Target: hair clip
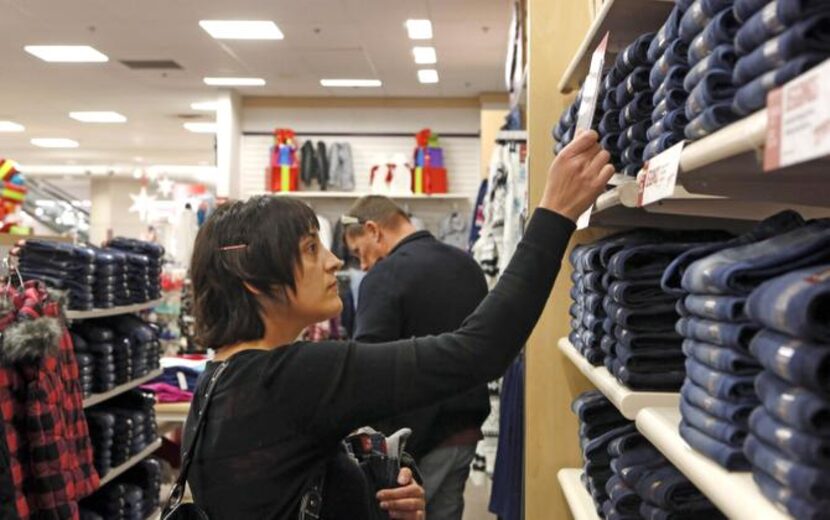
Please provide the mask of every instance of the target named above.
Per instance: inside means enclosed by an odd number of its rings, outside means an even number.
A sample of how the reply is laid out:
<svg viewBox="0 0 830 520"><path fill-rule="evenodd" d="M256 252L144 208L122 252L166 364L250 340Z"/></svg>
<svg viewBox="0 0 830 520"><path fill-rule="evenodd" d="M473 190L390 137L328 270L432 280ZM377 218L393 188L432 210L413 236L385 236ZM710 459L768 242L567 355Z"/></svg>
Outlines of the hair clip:
<svg viewBox="0 0 830 520"><path fill-rule="evenodd" d="M220 251L225 251L238 250L247 248L247 244L239 244L235 245L225 246L219 248Z"/></svg>

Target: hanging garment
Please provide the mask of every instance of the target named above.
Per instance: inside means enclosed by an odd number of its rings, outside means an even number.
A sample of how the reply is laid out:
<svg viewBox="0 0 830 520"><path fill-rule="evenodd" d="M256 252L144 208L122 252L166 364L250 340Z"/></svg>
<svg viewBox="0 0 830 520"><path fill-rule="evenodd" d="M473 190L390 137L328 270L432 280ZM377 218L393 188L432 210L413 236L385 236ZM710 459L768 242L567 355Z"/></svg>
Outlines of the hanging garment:
<svg viewBox="0 0 830 520"><path fill-rule="evenodd" d="M489 506L489 510L503 520L520 520L522 515L523 468L524 450L524 361L520 355L504 375L500 409L499 441L493 480L493 487Z"/></svg>
<svg viewBox="0 0 830 520"><path fill-rule="evenodd" d="M458 211L454 211L442 220L439 226L437 237L441 242L458 248L463 250L467 250L468 238L467 223Z"/></svg>
<svg viewBox="0 0 830 520"><path fill-rule="evenodd" d="M319 180L320 175L319 168L319 164L316 158L316 153L314 143L311 141L306 141L300 149L300 177L303 183L306 187L311 186L314 180Z"/></svg>
<svg viewBox="0 0 830 520"><path fill-rule="evenodd" d="M505 270L522 237L528 214L528 189L527 168L522 159L521 145L514 143L507 147L508 152L505 162L508 168L507 188L505 208L503 243L503 249L500 256L499 267L500 273Z"/></svg>
<svg viewBox="0 0 830 520"><path fill-rule="evenodd" d="M315 156L315 160L317 164L317 170L319 177L318 179L320 184L321 190L326 191L329 183L329 171L330 165L325 143L322 141L318 141Z"/></svg>
<svg viewBox="0 0 830 520"><path fill-rule="evenodd" d="M349 143L341 142L343 143L333 143L329 149L329 183L332 188L344 191L353 191L355 187L355 182L354 167L351 146Z"/></svg>
<svg viewBox="0 0 830 520"><path fill-rule="evenodd" d="M484 202L488 189L488 182L485 178L480 184L473 212L472 222L467 248L470 252L479 238L484 221Z"/></svg>
<svg viewBox="0 0 830 520"><path fill-rule="evenodd" d="M482 227L480 238L472 248L473 256L481 266L487 278L488 284L491 288L495 285L499 274L499 260L503 247L505 208L507 192L508 170L502 159L501 147L495 147L491 156L490 171L488 182L488 190L485 198L483 211L484 215L484 223Z"/></svg>

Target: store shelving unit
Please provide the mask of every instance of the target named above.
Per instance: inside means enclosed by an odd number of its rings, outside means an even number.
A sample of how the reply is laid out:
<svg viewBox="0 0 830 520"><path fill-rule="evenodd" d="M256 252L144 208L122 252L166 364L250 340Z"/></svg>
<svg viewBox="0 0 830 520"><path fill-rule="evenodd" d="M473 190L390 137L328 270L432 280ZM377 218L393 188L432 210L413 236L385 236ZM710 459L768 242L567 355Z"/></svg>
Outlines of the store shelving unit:
<svg viewBox="0 0 830 520"><path fill-rule="evenodd" d="M680 413L677 407L656 407L643 409L636 418L637 429L647 438L728 517L735 520L785 520L791 517L778 509L761 494L750 473L746 472L727 472L716 464L695 451L683 441L678 432Z"/></svg>
<svg viewBox="0 0 830 520"><path fill-rule="evenodd" d="M597 367L591 365L575 348L566 337L558 341L558 347L567 357L618 409L622 415L631 420L635 419L640 410L649 407L678 407L680 395L678 393L662 392L634 391L619 383L613 375L603 366Z"/></svg>
<svg viewBox="0 0 830 520"><path fill-rule="evenodd" d="M77 320L101 318L133 313L149 310L163 302L163 298L142 303L125 306L120 306L107 309L96 309L89 311L77 311L69 310L65 312L66 318L70 320Z"/></svg>
<svg viewBox="0 0 830 520"><path fill-rule="evenodd" d="M348 192L326 191L297 191L293 192L265 192L261 193L281 197L295 198L302 199L356 199L371 194L367 192ZM446 193L448 194L435 194L431 195L415 194L389 194L389 198L410 201L462 201L470 199L467 195Z"/></svg>
<svg viewBox="0 0 830 520"><path fill-rule="evenodd" d="M574 520L601 520L596 511L596 507L590 495L580 479L584 471L581 469L565 468L560 470L557 475L561 487L566 499Z"/></svg>
<svg viewBox="0 0 830 520"><path fill-rule="evenodd" d="M100 486L102 487L124 473L149 456L159 448L162 443L162 439L157 439L143 450L129 459L124 463L114 468L103 477L102 476Z"/></svg>
<svg viewBox="0 0 830 520"><path fill-rule="evenodd" d="M123 384L103 393L93 394L83 400L84 409L108 400L150 381L162 375L164 370L158 369L153 371L152 371L146 375Z"/></svg>

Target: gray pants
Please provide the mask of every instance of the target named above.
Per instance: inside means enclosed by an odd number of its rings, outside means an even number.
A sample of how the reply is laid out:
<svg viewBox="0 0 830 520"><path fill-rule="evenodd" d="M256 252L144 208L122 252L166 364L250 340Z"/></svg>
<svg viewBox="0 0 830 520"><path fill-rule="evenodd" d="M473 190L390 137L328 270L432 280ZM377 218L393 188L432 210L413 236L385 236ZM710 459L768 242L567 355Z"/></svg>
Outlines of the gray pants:
<svg viewBox="0 0 830 520"><path fill-rule="evenodd" d="M476 449L476 445L465 445L436 448L421 459L419 466L424 478L424 486L427 500L426 511L426 519L431 520L462 520L464 508L464 490Z"/></svg>

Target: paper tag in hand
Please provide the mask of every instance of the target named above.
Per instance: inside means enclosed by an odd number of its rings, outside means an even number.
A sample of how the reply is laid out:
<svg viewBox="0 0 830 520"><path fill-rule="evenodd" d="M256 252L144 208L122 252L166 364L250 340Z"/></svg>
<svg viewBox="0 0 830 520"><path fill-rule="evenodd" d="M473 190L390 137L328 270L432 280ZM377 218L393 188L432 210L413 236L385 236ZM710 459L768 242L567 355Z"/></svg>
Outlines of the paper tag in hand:
<svg viewBox="0 0 830 520"><path fill-rule="evenodd" d="M582 87L582 95L575 131L577 134L581 131L587 130L591 128L596 110L597 103L601 84L601 79L610 32L608 32L604 37L593 54L588 75Z"/></svg>
<svg viewBox="0 0 830 520"><path fill-rule="evenodd" d="M177 371L176 373L180 389L187 392L188 388L187 381L184 373L180 371Z"/></svg>
<svg viewBox="0 0 830 520"><path fill-rule="evenodd" d="M649 160L644 168L638 175L638 199L637 206L641 207L665 198L671 197L675 191L680 164L680 159L685 142L681 142Z"/></svg>

